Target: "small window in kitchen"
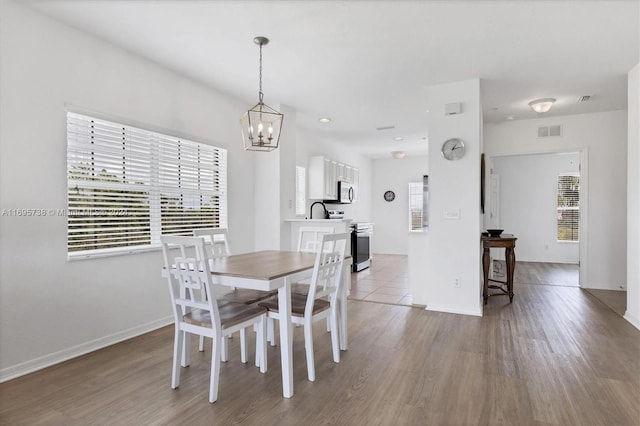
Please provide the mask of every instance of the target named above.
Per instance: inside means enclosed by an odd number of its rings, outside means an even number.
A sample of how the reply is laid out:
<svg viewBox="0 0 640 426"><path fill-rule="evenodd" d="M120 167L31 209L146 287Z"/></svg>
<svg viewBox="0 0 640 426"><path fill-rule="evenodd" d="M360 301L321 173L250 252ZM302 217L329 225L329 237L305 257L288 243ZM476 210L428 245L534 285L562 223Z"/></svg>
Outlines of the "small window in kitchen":
<svg viewBox="0 0 640 426"><path fill-rule="evenodd" d="M304 216L306 212L306 169L300 166L296 166L295 189L295 214L297 215Z"/></svg>
<svg viewBox="0 0 640 426"><path fill-rule="evenodd" d="M580 197L580 178L578 174L574 173L568 173L558 175L557 200L557 240L560 242L579 242Z"/></svg>
<svg viewBox="0 0 640 426"><path fill-rule="evenodd" d="M416 231L420 232L426 230L428 226L427 206L428 200L428 176L425 175L422 182L411 182L408 184L409 202L409 225L410 231Z"/></svg>

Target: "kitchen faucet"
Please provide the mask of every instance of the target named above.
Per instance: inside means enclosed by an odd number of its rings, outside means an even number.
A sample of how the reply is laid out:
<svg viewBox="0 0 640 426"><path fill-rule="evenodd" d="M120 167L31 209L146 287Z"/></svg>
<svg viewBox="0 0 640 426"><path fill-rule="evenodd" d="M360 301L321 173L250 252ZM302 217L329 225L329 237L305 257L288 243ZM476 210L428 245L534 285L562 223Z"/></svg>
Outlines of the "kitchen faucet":
<svg viewBox="0 0 640 426"><path fill-rule="evenodd" d="M313 208L316 204L320 204L323 207L324 211L324 219L328 219L328 212L326 206L323 202L319 201L315 201L317 202L312 203L310 207L310 210L309 219L312 219L312 214Z"/></svg>

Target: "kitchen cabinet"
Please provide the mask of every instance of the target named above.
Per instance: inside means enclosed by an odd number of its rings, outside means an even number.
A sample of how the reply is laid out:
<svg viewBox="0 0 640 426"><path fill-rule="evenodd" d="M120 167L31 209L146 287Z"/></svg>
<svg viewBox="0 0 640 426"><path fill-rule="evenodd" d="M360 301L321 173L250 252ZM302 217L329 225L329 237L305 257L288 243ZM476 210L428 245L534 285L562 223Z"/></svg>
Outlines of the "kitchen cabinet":
<svg viewBox="0 0 640 426"><path fill-rule="evenodd" d="M342 163L336 161L323 156L314 156L309 158L308 172L309 180L309 199L316 200L338 200L337 186L338 187L337 181L345 181L351 183L354 187L354 201L358 200L358 190L359 170L352 166Z"/></svg>

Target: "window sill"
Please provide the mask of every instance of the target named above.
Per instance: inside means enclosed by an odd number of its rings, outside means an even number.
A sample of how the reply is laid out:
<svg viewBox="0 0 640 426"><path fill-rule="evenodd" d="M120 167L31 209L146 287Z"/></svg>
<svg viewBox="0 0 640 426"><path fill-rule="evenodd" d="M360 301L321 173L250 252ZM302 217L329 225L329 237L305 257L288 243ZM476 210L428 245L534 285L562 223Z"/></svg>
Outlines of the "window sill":
<svg viewBox="0 0 640 426"><path fill-rule="evenodd" d="M110 257L122 256L127 255L138 254L147 252L160 251L162 246L145 246L147 247L136 249L121 250L113 251L106 251L98 253L76 252L77 254L68 254L67 261L78 261L94 259Z"/></svg>

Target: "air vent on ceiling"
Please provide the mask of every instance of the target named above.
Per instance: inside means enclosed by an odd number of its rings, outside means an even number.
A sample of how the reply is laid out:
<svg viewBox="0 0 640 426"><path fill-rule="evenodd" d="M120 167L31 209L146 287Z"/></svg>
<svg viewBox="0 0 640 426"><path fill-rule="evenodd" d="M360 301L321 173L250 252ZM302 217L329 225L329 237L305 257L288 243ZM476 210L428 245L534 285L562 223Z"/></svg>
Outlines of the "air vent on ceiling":
<svg viewBox="0 0 640 426"><path fill-rule="evenodd" d="M389 126L378 127L375 129L379 131L386 130L390 130L395 128L394 124Z"/></svg>
<svg viewBox="0 0 640 426"><path fill-rule="evenodd" d="M554 125L550 126L542 126L538 127L538 138L555 137L562 136L562 126L560 125Z"/></svg>
<svg viewBox="0 0 640 426"><path fill-rule="evenodd" d="M577 101L579 103L583 102L587 102L590 101L591 97L591 95L584 95L580 97L579 97Z"/></svg>

